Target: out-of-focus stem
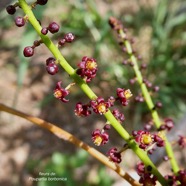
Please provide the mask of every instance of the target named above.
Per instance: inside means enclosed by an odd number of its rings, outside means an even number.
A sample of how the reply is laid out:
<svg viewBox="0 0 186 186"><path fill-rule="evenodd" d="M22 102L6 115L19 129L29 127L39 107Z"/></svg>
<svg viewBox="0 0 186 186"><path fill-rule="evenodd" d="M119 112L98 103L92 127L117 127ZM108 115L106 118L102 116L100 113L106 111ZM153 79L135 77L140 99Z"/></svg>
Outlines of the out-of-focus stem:
<svg viewBox="0 0 186 186"><path fill-rule="evenodd" d="M131 45L129 41L124 38L126 38L126 34L125 33L121 28L118 32L120 36L123 40L124 46L125 44L126 50L127 52L133 65L133 68L137 78L137 80L140 86L145 100L148 107L151 112L154 123L157 129L158 128L162 125L161 124L160 118L158 114L158 113L155 109L154 110L155 106L153 102L149 92L145 84L144 82L143 84L143 77L140 70L138 65L137 60L134 54L133 54ZM168 140L166 136L165 137L165 147L167 154L170 159L171 165L174 173L176 173L179 171L179 167L175 158L172 147Z"/></svg>

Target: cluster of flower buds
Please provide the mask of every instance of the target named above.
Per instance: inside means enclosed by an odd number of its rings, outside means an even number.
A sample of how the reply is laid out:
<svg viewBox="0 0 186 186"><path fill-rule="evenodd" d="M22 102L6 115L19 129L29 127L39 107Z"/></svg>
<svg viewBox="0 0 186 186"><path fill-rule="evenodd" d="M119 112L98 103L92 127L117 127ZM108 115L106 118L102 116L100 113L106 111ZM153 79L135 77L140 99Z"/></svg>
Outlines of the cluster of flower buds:
<svg viewBox="0 0 186 186"><path fill-rule="evenodd" d="M139 176L140 176L140 180L139 181L142 185L147 186L147 185L150 186L155 186L156 184L157 179L154 175L153 176L151 172L152 168L150 166L146 167L145 166L143 162L139 162L136 167L136 170Z"/></svg>
<svg viewBox="0 0 186 186"><path fill-rule="evenodd" d="M34 55L34 49L39 46L42 42L41 40L38 40L34 41L34 42L32 46L28 46L24 48L23 53L25 57L30 57Z"/></svg>
<svg viewBox="0 0 186 186"><path fill-rule="evenodd" d="M75 35L74 34L70 32L70 33L65 34L63 38L58 41L58 45L61 46L65 45L65 43L72 43L75 39Z"/></svg>
<svg viewBox="0 0 186 186"><path fill-rule="evenodd" d="M172 119L171 118L167 118L163 120L165 121L164 122L159 129L160 130L165 130L169 131L174 127L174 123Z"/></svg>
<svg viewBox="0 0 186 186"><path fill-rule="evenodd" d="M79 68L77 70L77 74L79 75L87 81L85 82L90 82L96 75L97 69L98 71L97 64L97 63L95 59L94 58L90 58L86 56L84 56L81 61L78 65Z"/></svg>
<svg viewBox="0 0 186 186"><path fill-rule="evenodd" d="M135 140L139 145L140 148L146 150L150 148L148 147L154 146L156 144L157 147L163 147L165 143L164 141L163 134L161 132L153 134L147 131L140 130L138 131L133 131L132 134ZM150 155L152 153L152 149L150 149L149 152Z"/></svg>
<svg viewBox="0 0 186 186"><path fill-rule="evenodd" d="M182 148L186 148L186 137L185 136L179 135L178 145Z"/></svg>
<svg viewBox="0 0 186 186"><path fill-rule="evenodd" d="M74 111L76 116L78 116L85 117L90 115L91 113L90 106L91 108L90 104L83 104L80 102L78 102L75 107L75 110Z"/></svg>
<svg viewBox="0 0 186 186"><path fill-rule="evenodd" d="M44 35L45 35L49 32L48 31L53 34L57 33L59 31L60 27L56 22L52 22L47 26L49 27L44 27L41 29L41 33Z"/></svg>
<svg viewBox="0 0 186 186"><path fill-rule="evenodd" d="M179 186L177 185L181 186L185 186L186 184L186 169L182 169L184 170L179 170L177 174L178 175L166 175L165 178L168 182L168 185L173 186Z"/></svg>
<svg viewBox="0 0 186 186"><path fill-rule="evenodd" d="M56 59L52 57L49 57L46 61L46 68L47 72L51 75L54 75L58 72L59 68L58 68Z"/></svg>
<svg viewBox="0 0 186 186"><path fill-rule="evenodd" d="M23 17L18 16L18 17L15 18L15 22L16 26L21 27L23 27L25 24L27 20L27 16ZM19 7L19 3L18 2L12 5L8 5L6 8L7 13L11 15L15 14L17 6L18 7ZM47 0L38 0L32 4L31 7L31 8L35 8L36 5L44 5L49 1Z"/></svg>
<svg viewBox="0 0 186 186"><path fill-rule="evenodd" d="M116 147L114 147L110 149L107 153L109 160L115 163L120 163L122 160L121 156L121 152L119 151L118 150Z"/></svg>

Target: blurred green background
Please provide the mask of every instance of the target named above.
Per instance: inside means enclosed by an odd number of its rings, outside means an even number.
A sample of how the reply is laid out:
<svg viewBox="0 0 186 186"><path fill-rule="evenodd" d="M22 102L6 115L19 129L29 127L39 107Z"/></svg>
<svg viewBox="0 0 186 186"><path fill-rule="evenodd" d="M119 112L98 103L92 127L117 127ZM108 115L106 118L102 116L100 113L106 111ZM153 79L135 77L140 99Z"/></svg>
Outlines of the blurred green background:
<svg viewBox="0 0 186 186"><path fill-rule="evenodd" d="M159 111L161 118L172 117L176 123L186 114L186 72L186 2L183 0L166 0L162 1L150 0L104 0L100 1L86 0L73 0L67 1L49 0L46 6L38 6L34 11L37 19L41 20L43 26L54 20L61 25L60 32L52 37L53 41L57 43L57 39L62 38L65 33L72 32L76 35L76 41L62 48L61 52L70 64L75 68L77 64L84 55L96 58L98 62L98 76L89 84L97 94L106 98L111 95L115 95L114 91L117 87L130 88L134 96L129 105L123 108L118 106L124 114L126 118L124 125L130 132L135 129L141 129L145 123L149 121L151 117L145 103L136 104L134 100L135 95L141 92L137 84L131 85L128 81L135 76L131 66L122 66L122 61L126 58L118 44L116 35L113 33L108 24L108 20L110 16L114 16L121 20L125 27L128 28L128 35L135 40L134 47L142 59L138 64L145 63L149 66L143 74L153 85L157 85L161 88L158 94L153 94L153 100L163 102L163 108ZM38 38L32 26L28 24L23 28L15 28L14 21L15 16L10 16L4 11L5 3L1 2L0 25L0 54L1 58L0 63L0 75L1 73L0 87L2 91L0 97L1 102L29 113L34 114L44 119L57 124L86 142L91 145L91 132L96 128L102 128L105 122L104 118L92 116L88 118L78 118L73 114L74 107L76 102L81 101L85 103L89 101L84 95L78 87L74 87L69 97L70 103L66 105L53 99L52 92L56 82L62 80L64 85L68 85L71 81L66 73L61 69L59 73L54 77L47 74L45 68L45 60L52 55L44 46L38 47L33 58L23 58L22 51L25 46L29 46ZM9 141L18 138L22 145L28 145L28 151L20 169L17 169L9 174L15 175L15 181L1 179L1 183L19 185L23 183L28 186L29 184L25 182L25 175L37 176L39 171L45 172L52 171L61 176L68 177L69 182L65 182L61 185L75 185L75 183L82 185L112 185L113 180L119 179L115 177L105 180L106 170L100 165L95 168L98 163L91 159L87 159L87 155L67 143L60 142L49 133L31 125L28 126L26 122L21 123L22 128L20 130L16 128L18 122L17 118L8 118L2 115L1 120L5 125L0 125L2 134L5 126L10 123L14 126L13 134L7 133L7 139L2 135L1 139L3 143L15 145L16 141ZM112 146L122 146L123 142L114 131L111 131L111 137L110 144L105 147L98 149L105 153ZM87 168L89 165L88 170L96 170L96 176L94 181L88 179ZM126 169L130 169L134 165L124 161L123 165ZM80 176L81 180L76 176L78 167L82 167ZM4 146L7 151L3 151L6 159L6 152L11 149L11 145ZM47 186L47 182L32 183L41 186ZM21 10L17 10L16 16L23 15ZM50 185L59 185L62 183L51 182ZM52 149L53 143L57 144ZM17 137L19 133L21 137Z"/></svg>

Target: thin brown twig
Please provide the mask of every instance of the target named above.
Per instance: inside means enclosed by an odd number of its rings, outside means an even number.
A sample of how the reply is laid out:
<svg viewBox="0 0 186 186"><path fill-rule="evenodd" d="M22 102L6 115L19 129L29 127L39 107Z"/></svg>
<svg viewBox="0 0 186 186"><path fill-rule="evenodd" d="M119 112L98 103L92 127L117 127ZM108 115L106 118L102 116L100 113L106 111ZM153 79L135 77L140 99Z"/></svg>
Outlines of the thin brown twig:
<svg viewBox="0 0 186 186"><path fill-rule="evenodd" d="M118 165L110 161L109 160L107 157L95 149L91 147L74 136L73 135L58 127L53 124L39 118L35 117L32 116L19 111L11 108L0 103L0 111L3 111L23 118L41 127L46 129L52 133L59 138L64 140L68 141L76 146L81 148L85 150L91 155L99 161L101 162L108 167L113 170L120 176L130 183L131 185L136 186L140 186L140 184L136 181Z"/></svg>

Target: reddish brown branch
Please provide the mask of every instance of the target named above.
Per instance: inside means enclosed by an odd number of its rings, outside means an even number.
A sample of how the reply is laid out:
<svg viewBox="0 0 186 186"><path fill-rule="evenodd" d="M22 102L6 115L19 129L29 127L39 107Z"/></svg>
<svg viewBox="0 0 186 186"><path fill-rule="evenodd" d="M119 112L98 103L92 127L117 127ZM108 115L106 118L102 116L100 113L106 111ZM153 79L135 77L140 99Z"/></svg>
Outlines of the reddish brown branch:
<svg viewBox="0 0 186 186"><path fill-rule="evenodd" d="M89 146L85 143L80 140L71 134L60 128L51 123L48 122L36 117L34 117L19 111L6 106L2 104L0 104L0 111L2 111L21 117L37 125L46 129L55 135L59 138L70 142L78 147L79 147L85 150L91 155L99 161L103 163L105 165L113 170L119 175L126 180L132 185L135 186L139 186L140 184L131 177L128 173L124 172L124 171L121 167L114 163L109 161L109 159L104 155L95 149Z"/></svg>

